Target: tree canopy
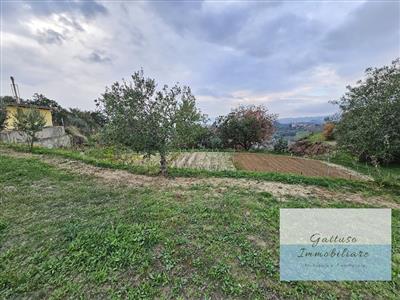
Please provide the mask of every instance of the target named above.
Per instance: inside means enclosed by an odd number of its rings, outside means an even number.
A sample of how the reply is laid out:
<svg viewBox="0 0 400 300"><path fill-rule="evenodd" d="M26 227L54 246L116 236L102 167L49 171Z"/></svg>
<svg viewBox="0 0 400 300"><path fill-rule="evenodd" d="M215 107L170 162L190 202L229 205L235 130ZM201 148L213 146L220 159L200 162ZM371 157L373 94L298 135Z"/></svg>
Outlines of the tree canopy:
<svg viewBox="0 0 400 300"><path fill-rule="evenodd" d="M219 117L217 120L218 131L223 142L226 147L240 147L248 151L254 144L262 144L271 138L274 132L274 123L277 116L269 113L267 108L261 105L257 106L253 105L247 106L240 106L232 111L231 113L226 116Z"/></svg>
<svg viewBox="0 0 400 300"><path fill-rule="evenodd" d="M343 148L357 155L360 160L385 163L400 160L400 59L396 59L390 66L386 66L379 68L368 68L365 73L365 79L358 81L356 86L348 86L346 94L341 99L335 102L339 105L341 111L341 117L336 127L337 139L339 145Z"/></svg>
<svg viewBox="0 0 400 300"><path fill-rule="evenodd" d="M199 141L204 134L206 130L204 124L206 121L207 117L201 113L201 112L196 106L196 99L192 94L190 88L186 88L189 90L185 93L183 93L181 102L176 113L176 135L174 141L174 146L178 148L187 148L196 147Z"/></svg>

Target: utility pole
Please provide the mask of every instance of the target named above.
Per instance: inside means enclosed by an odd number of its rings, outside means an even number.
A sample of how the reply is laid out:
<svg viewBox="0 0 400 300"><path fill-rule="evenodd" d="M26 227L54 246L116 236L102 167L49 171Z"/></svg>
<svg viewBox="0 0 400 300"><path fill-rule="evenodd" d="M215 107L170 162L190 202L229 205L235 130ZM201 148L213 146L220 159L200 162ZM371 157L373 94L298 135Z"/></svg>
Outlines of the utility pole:
<svg viewBox="0 0 400 300"><path fill-rule="evenodd" d="M15 82L13 76L10 76L11 81L11 85L12 91L17 103L20 103L19 92L19 88L17 93L17 88L15 84Z"/></svg>

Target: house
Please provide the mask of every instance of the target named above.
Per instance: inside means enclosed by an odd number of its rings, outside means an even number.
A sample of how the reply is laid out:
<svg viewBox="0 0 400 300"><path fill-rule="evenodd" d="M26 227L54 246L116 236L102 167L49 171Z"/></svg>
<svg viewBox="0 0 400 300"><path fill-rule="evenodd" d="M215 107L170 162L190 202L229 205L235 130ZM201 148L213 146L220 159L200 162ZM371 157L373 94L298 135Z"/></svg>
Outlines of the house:
<svg viewBox="0 0 400 300"><path fill-rule="evenodd" d="M15 116L17 112L18 109L20 109L24 112L26 112L30 110L38 110L44 118L46 123L45 122L45 127L51 127L53 126L52 117L52 111L51 109L47 107L37 106L25 104L11 103L13 104L7 104L6 107L6 113L7 117L5 123L5 129L8 130L13 130L15 127Z"/></svg>

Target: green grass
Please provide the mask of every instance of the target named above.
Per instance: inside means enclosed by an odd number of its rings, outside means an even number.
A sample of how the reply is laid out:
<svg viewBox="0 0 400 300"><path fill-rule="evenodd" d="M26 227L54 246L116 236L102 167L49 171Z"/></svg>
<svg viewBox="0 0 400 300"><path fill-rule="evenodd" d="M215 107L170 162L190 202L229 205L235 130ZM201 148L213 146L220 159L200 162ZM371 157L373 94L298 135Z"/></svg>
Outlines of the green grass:
<svg viewBox="0 0 400 300"><path fill-rule="evenodd" d="M377 167L375 167L369 164L360 162L354 157L348 153L338 151L329 156L329 160L329 161L333 163L347 167L356 171L360 173L368 175L372 177L379 184L387 186L391 186L400 189L400 164L381 165ZM322 157L322 159L327 160L328 157Z"/></svg>
<svg viewBox="0 0 400 300"><path fill-rule="evenodd" d="M307 140L313 143L320 142L324 142L326 140L322 132L318 132L310 134L307 138Z"/></svg>
<svg viewBox="0 0 400 300"><path fill-rule="evenodd" d="M309 135L310 135L311 132L306 130L301 130L303 131L297 131L294 139L297 140L299 140L305 138Z"/></svg>
<svg viewBox="0 0 400 300"><path fill-rule="evenodd" d="M0 252L0 298L50 298L59 299L72 298L202 298L249 298L326 299L349 298L356 299L380 297L393 300L400 291L400 277L399 240L400 212L393 209L393 282L295 282L285 283L279 281L279 209L283 207L368 207L363 205L337 201L327 202L313 197L305 198L291 198L282 203L266 192L257 192L243 188L220 189L206 185L187 186L180 189L146 188L128 188L104 185L84 176L71 174L54 168L36 159L18 159L0 156Z"/></svg>
<svg viewBox="0 0 400 300"><path fill-rule="evenodd" d="M312 177L293 174L270 172L258 172L239 170L211 171L198 169L187 169L169 167L169 175L172 177L211 177L234 178L239 178L266 181L276 181L291 184L303 184L321 186L333 189L340 187L345 187L351 190L362 190L370 187L371 183L366 183L361 181L338 178L320 177ZM95 166L113 169L120 169L128 171L135 174L149 175L154 176L159 174L159 166L154 164L148 165L138 165L116 161L113 157L113 150L108 153L101 150L90 150L85 152L81 151L64 149L51 149L39 147L34 147L33 153L37 154L54 155L81 161ZM17 151L26 152L26 146L14 144L0 144L0 147L10 148Z"/></svg>

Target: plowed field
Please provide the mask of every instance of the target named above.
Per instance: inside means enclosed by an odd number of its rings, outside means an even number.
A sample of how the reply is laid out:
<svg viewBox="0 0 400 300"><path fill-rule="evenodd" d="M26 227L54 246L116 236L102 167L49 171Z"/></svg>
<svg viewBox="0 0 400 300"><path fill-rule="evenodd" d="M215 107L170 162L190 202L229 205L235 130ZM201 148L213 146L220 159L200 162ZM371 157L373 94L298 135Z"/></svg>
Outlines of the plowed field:
<svg viewBox="0 0 400 300"><path fill-rule="evenodd" d="M256 153L238 153L233 156L233 162L238 169L253 171L290 173L307 176L324 176L351 179L365 179L363 176L352 171L338 166L329 165L317 160L307 159L296 157Z"/></svg>
<svg viewBox="0 0 400 300"><path fill-rule="evenodd" d="M225 152L188 152L184 153L180 153L175 159L171 165L178 168L185 168L202 169L214 171L217 170L235 170L232 160L232 154Z"/></svg>

